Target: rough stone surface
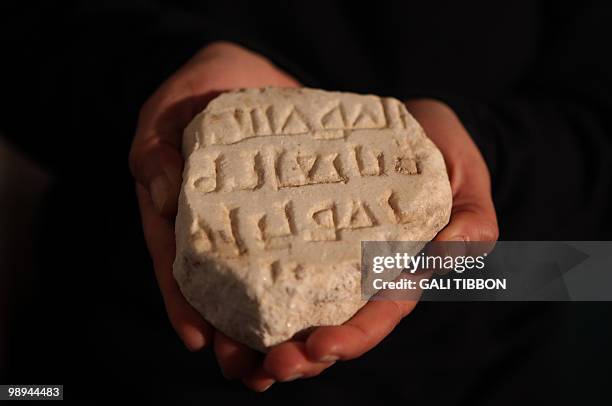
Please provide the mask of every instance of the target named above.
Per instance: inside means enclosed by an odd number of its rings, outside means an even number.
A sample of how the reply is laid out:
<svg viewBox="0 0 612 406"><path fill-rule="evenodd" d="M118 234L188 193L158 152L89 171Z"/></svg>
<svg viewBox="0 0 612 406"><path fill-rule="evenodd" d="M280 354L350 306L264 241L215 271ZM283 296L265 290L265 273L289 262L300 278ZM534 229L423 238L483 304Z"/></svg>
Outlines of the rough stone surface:
<svg viewBox="0 0 612 406"><path fill-rule="evenodd" d="M241 90L222 94L211 102L185 129L183 150L186 162L176 224L177 254L174 266L174 275L185 297L212 325L229 336L262 352L312 326L342 324L364 304L360 294L360 240L402 240L429 241L448 222L451 206L451 190L442 156L404 106L396 99L308 89L263 88Z"/></svg>

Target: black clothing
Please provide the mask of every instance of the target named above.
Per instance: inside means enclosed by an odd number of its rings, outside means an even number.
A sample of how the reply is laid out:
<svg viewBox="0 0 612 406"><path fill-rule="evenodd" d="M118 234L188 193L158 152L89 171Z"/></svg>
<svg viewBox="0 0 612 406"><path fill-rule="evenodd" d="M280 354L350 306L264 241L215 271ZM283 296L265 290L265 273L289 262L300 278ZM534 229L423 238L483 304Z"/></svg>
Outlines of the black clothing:
<svg viewBox="0 0 612 406"><path fill-rule="evenodd" d="M166 319L142 237L132 181L126 163L138 109L160 82L205 44L216 39L232 40L264 54L307 86L408 98L422 95L442 99L455 110L481 150L491 172L502 240L610 240L612 193L612 65L609 51L612 11L604 2L582 2L568 6L549 1L465 2L439 1L376 2L306 1L275 2L197 1L163 2L123 1L5 6L0 16L1 72L0 133L58 175L38 242L38 293L15 319L8 372L11 382L60 382L69 390L96 388L95 377L112 384L125 383L125 395L160 399L200 399L221 393L232 399L254 399L258 396L220 378L210 351L193 355L183 349ZM562 403L610 392L601 385L606 375L592 371L611 362L609 308L608 304L422 303L380 346L358 360L337 365L319 378L274 387L260 399L273 400L290 396L305 404L324 399L353 402L425 401L429 403L509 403L524 399Z"/></svg>

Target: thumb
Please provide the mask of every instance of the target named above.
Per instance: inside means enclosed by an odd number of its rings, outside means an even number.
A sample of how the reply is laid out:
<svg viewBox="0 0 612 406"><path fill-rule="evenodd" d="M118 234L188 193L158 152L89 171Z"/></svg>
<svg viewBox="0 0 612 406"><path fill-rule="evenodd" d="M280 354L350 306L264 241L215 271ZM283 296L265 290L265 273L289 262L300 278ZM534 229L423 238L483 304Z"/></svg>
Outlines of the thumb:
<svg viewBox="0 0 612 406"><path fill-rule="evenodd" d="M207 105L209 101L219 94L219 91L207 90L198 95L189 94L190 88L177 84L185 81L180 75L163 85L143 106L139 116L137 130L132 145L129 158L130 169L136 181L148 191L156 211L161 215L169 219L176 215L179 193L182 180L183 158L180 151L181 147L182 132L192 118Z"/></svg>
<svg viewBox="0 0 612 406"><path fill-rule="evenodd" d="M434 241L453 241L459 243L459 245L448 245L444 247L454 250L454 256L465 255L476 256L491 252L498 237L498 228L494 212L486 207L479 207L479 204L459 204L453 207L450 221L448 225L435 237Z"/></svg>
<svg viewBox="0 0 612 406"><path fill-rule="evenodd" d="M134 144L130 153L129 162L131 171L137 183L141 184L149 193L156 210L161 215L167 218L176 216L178 200L182 178L183 159L177 147L157 138L150 138L145 144Z"/></svg>

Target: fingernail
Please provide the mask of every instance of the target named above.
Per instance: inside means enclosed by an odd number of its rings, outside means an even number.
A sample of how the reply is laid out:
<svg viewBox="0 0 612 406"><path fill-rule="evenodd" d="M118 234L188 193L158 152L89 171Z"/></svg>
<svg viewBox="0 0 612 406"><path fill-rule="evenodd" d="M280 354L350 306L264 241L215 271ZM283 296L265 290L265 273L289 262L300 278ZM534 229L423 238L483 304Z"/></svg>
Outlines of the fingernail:
<svg viewBox="0 0 612 406"><path fill-rule="evenodd" d="M201 350L204 346L205 345L199 342L193 342L189 341L191 342L184 342L186 349L191 352L196 352Z"/></svg>
<svg viewBox="0 0 612 406"><path fill-rule="evenodd" d="M338 356L329 354L328 355L322 356L319 360L319 362L334 362L338 360L339 358Z"/></svg>
<svg viewBox="0 0 612 406"><path fill-rule="evenodd" d="M283 382L288 382L296 380L304 376L302 375L304 374L298 373L293 375L292 375L288 378L283 380Z"/></svg>
<svg viewBox="0 0 612 406"><path fill-rule="evenodd" d="M153 179L150 183L149 188L149 192L153 203L157 211L162 214L167 201L170 187L169 182L165 175L159 175Z"/></svg>
<svg viewBox="0 0 612 406"><path fill-rule="evenodd" d="M449 254L452 256L458 256L465 255L467 251L467 243L466 239L462 236L452 236L448 241L452 243L449 247Z"/></svg>
<svg viewBox="0 0 612 406"><path fill-rule="evenodd" d="M179 335L182 341L186 347L189 351L194 352L199 351L207 345L205 332L199 329L195 330L191 328L186 328L179 331Z"/></svg>
<svg viewBox="0 0 612 406"><path fill-rule="evenodd" d="M275 382L276 381L272 381L269 385L260 390L260 392L264 392L268 390Z"/></svg>

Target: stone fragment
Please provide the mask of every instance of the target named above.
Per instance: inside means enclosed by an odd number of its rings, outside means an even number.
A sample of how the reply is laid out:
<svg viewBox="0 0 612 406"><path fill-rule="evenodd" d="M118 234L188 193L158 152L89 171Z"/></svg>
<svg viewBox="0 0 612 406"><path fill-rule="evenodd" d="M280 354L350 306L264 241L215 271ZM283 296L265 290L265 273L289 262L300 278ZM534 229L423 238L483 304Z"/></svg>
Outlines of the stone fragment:
<svg viewBox="0 0 612 406"><path fill-rule="evenodd" d="M365 304L360 295L360 240L397 240L430 241L449 220L451 205L451 190L442 156L401 102L395 99L309 89L262 88L241 90L225 93L213 100L185 129L183 143L185 164L176 225L177 252L174 267L174 276L188 302L217 329L252 348L263 351L313 326L342 324Z"/></svg>

